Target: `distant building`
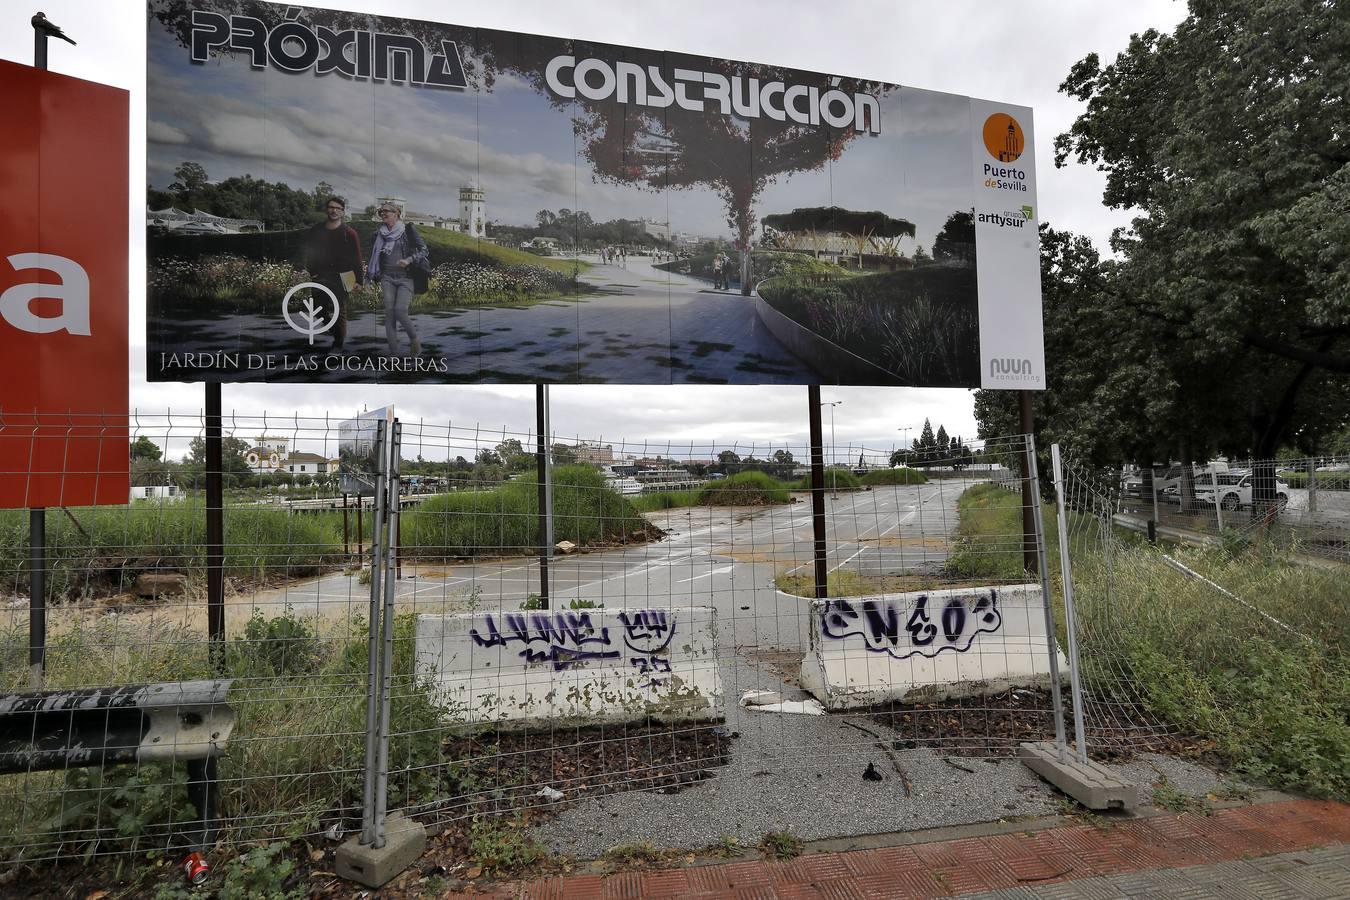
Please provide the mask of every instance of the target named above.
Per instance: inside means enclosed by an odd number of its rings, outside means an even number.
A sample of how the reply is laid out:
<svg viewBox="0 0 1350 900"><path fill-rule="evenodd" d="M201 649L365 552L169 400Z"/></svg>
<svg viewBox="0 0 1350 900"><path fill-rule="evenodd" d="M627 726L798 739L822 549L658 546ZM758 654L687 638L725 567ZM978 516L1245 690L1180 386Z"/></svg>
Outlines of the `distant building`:
<svg viewBox="0 0 1350 900"><path fill-rule="evenodd" d="M602 445L592 442L581 442L571 448L575 454L578 462L604 467L612 466L615 461L612 445Z"/></svg>
<svg viewBox="0 0 1350 900"><path fill-rule="evenodd" d="M657 222L644 219L639 219L645 234L667 241L671 240L671 232L669 222Z"/></svg>
<svg viewBox="0 0 1350 900"><path fill-rule="evenodd" d="M405 198L393 196L377 197L376 207L389 203L399 207L404 222L463 233L481 238L485 237L486 222L485 209L485 191L474 183L459 188L459 216L455 217L409 209Z"/></svg>

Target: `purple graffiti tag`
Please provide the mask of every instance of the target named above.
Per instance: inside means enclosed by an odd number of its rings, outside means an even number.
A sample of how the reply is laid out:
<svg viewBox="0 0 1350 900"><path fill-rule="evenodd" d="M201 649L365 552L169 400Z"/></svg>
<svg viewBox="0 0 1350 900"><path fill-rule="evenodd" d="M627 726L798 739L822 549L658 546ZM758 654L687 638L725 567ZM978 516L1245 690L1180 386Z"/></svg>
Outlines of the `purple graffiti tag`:
<svg viewBox="0 0 1350 900"><path fill-rule="evenodd" d="M530 663L551 662L555 670L562 670L577 664L592 660L618 659L623 655L621 650L612 648L607 627L595 628L588 613L562 612L554 613L506 613L501 616L505 628L500 628L492 615L483 616L485 636L475 627L470 630L470 636L478 647L506 647L512 644L523 645L518 655Z"/></svg>
<svg viewBox="0 0 1350 900"><path fill-rule="evenodd" d="M624 627L624 640L627 647L635 652L649 654L661 651L669 645L675 632L675 615L665 610L647 609L630 612L619 612L619 618Z"/></svg>
<svg viewBox="0 0 1350 900"><path fill-rule="evenodd" d="M839 599L827 601L821 616L821 635L832 640L862 637L869 652L885 652L898 659L904 659L916 654L931 657L945 650L964 652L970 649L977 634L1000 630L1002 618L997 606L997 593L993 589L973 595L951 597L942 608L935 623L930 612L930 595L922 594L913 599L912 605L880 599L854 601ZM899 623L904 616L903 634Z"/></svg>

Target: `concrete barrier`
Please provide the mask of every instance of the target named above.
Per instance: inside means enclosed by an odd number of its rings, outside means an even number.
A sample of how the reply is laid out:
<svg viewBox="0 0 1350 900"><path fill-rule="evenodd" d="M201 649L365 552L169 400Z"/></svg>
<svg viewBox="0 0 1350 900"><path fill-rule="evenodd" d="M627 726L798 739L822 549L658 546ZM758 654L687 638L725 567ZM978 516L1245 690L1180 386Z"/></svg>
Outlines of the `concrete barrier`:
<svg viewBox="0 0 1350 900"><path fill-rule="evenodd" d="M1050 668L1041 590L1036 584L1015 586L954 589L811 601L810 648L802 663L801 684L830 710L864 707L892 701L922 702L1000 692L1011 686L1034 687L1050 684ZM1061 677L1068 676L1067 658L1057 650Z"/></svg>
<svg viewBox="0 0 1350 900"><path fill-rule="evenodd" d="M595 609L435 615L418 615L416 630L416 660L418 675L427 681L451 722L577 722L638 720L650 717L665 721L718 719L722 717L722 686L718 667L715 611L709 607L686 607L671 609Z"/></svg>

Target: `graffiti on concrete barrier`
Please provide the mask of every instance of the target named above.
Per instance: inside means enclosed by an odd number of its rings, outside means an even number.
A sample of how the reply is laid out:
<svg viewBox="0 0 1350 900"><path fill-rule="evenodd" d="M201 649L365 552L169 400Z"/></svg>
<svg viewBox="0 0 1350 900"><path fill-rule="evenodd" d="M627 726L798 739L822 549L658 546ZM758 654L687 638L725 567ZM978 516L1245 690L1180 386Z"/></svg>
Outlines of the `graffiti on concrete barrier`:
<svg viewBox="0 0 1350 900"><path fill-rule="evenodd" d="M619 612L619 618L624 627L624 639L626 646L637 652L650 654L664 650L669 644L674 634L675 624L674 613L666 610L648 609L643 610Z"/></svg>
<svg viewBox="0 0 1350 900"><path fill-rule="evenodd" d="M520 647L518 655L529 663L551 663L556 672L593 661L620 660L627 651L638 655L631 657L631 664L643 674L670 672L669 661L656 655L666 651L674 635L676 618L669 611L647 609L621 612L618 617L623 629L623 646L619 646L611 639L609 627L595 624L589 612L569 611L504 613L499 616L484 615L478 625L470 629L470 637L478 647ZM659 680L651 679L651 683L660 684Z"/></svg>
<svg viewBox="0 0 1350 900"><path fill-rule="evenodd" d="M989 590L937 600L941 608L937 608L928 594L921 594L912 600L896 601L873 599L859 601L840 599L828 600L821 621L822 636L834 640L862 637L869 652L887 653L899 660L918 654L930 658L945 650L964 652L969 649L978 634L998 631L1002 623L996 590Z"/></svg>
<svg viewBox="0 0 1350 900"><path fill-rule="evenodd" d="M671 673L671 666L669 660L659 656L636 656L630 658L630 664L640 672L646 678L637 685L641 687L660 687L666 683L666 679L658 676Z"/></svg>

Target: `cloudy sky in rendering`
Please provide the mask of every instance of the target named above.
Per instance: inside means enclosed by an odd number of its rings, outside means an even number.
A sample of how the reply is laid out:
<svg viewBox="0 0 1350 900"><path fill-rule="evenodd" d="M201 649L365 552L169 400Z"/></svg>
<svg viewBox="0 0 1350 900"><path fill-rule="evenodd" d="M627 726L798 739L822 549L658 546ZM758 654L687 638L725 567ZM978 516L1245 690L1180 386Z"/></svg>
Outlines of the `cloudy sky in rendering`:
<svg viewBox="0 0 1350 900"><path fill-rule="evenodd" d="M1078 103L1056 92L1073 63L1093 51L1109 62L1133 34L1151 27L1169 31L1185 14L1184 3L1149 0L1128 4L1068 3L1056 0L995 4L973 0L740 0L683 0L679 3L533 0L497 0L489 4L452 4L430 0L331 0L315 5L600 42L778 64L1008 102L1034 108L1040 218L1055 226L1089 235L1104 251L1112 228L1128 224L1129 215L1101 207L1102 176L1085 166L1054 169L1052 142L1079 113ZM144 379L143 186L147 175L144 147L137 137L146 110L146 7L138 0L46 0L41 4L6 4L0 15L0 58L32 64L32 32L27 19L38 6L80 44L50 43L50 69L131 90L131 314L132 404L144 410L199 409L204 391L199 385L147 384ZM635 439L804 444L808 428L805 387L688 386L631 388L607 386L556 386L551 389L553 426L560 435ZM533 387L496 386L337 387L312 385L226 385L223 406L240 411L334 415L393 402L404 419L466 423L527 431L534 418ZM836 441L887 449L928 418L968 437L975 432L971 392L953 389L823 388L824 399L844 401L835 411ZM228 147L257 127L242 101L230 119L207 123L185 106L181 122L151 122L149 136L163 144L192 140L189 127L213 125L212 139ZM545 155L532 161L517 147L512 157L493 161L507 178L516 166L542 186L563 175ZM604 189L594 185L595 198L576 206L608 219ZM836 189L851 208L875 208L851 186ZM523 198L519 207L489 210L489 216L512 222L530 206ZM214 178L234 173L214 170L210 158L202 160ZM150 182L163 185L165 172L151 169ZM510 87L504 84L500 104L510 107ZM708 218L708 211L691 206L689 216Z"/></svg>

